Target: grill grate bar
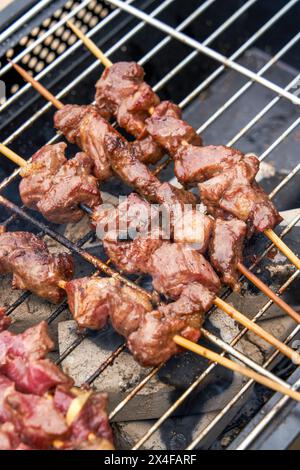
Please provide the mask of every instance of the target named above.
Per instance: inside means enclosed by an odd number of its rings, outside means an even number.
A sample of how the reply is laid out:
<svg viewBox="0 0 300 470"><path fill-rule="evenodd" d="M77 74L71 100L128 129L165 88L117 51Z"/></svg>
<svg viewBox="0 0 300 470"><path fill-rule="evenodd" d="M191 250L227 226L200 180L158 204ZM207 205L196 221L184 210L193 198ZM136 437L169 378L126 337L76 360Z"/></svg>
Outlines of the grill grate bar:
<svg viewBox="0 0 300 470"><path fill-rule="evenodd" d="M236 51L230 57L231 60L236 60L268 30L273 26L296 4L298 0L289 2L282 8L269 20L252 36ZM222 65L217 69L206 79L198 86L181 102L181 106L185 107L189 103L194 99L206 88L217 78L218 78L223 71L226 70L226 67Z"/></svg>
<svg viewBox="0 0 300 470"><path fill-rule="evenodd" d="M201 441L220 420L229 412L244 395L250 388L254 383L255 381L249 380L236 396L231 400L206 428L206 429L197 436L187 448L187 450L191 450L195 448ZM286 339L284 342L287 344L300 332L300 325L297 325L290 335ZM278 351L274 351L270 358L264 363L263 367L266 368L278 357ZM300 271L296 271L289 279L286 284L290 284L294 279L298 277Z"/></svg>
<svg viewBox="0 0 300 470"><path fill-rule="evenodd" d="M92 1L90 0L83 0L79 5L72 9L72 11L67 14L60 20L56 23L43 34L27 47L19 54L14 58L14 62L19 62L24 56L30 52L37 46L42 43L45 39L51 35L58 29L66 24L66 22L75 16ZM9 63L0 70L0 78L11 69L12 65Z"/></svg>
<svg viewBox="0 0 300 470"><path fill-rule="evenodd" d="M19 19L16 21L4 31L0 34L0 43L2 43L7 39L15 32L19 30L25 23L31 19L45 8L51 3L51 0L41 0L27 12Z"/></svg>
<svg viewBox="0 0 300 470"><path fill-rule="evenodd" d="M202 126L198 128L197 132L200 134L204 132L210 125L216 121L219 116L220 116L233 104L250 88L254 85L254 81L248 81L245 85L241 87L238 91L221 106L218 109ZM299 41L300 37L300 32L299 32L262 67L257 73L260 77L267 71L287 53ZM281 96L277 96L263 110L264 114L272 108L281 98ZM290 84L284 88L287 92L299 81L300 74L296 78L292 80ZM243 135L247 131L249 127L248 126L252 127L252 122L251 120L247 127L247 130L242 129L238 135ZM232 146L234 142L236 142L237 137L234 137L228 145ZM260 113L257 114L256 119L260 120Z"/></svg>
<svg viewBox="0 0 300 470"><path fill-rule="evenodd" d="M36 77L37 80L40 80L58 66L73 53L82 46L82 42L78 39L74 44L61 54L52 62L41 71ZM90 36L104 28L104 27L121 13L122 10L116 9L107 16L98 24L90 31L86 35ZM27 91L33 86L28 83L21 88L4 103L0 108L0 112L4 111L7 108L23 95ZM12 59L15 62L19 62L21 58L18 61L18 56ZM129 4L135 0L127 0ZM43 36L43 40L45 39Z"/></svg>
<svg viewBox="0 0 300 470"><path fill-rule="evenodd" d="M299 105L300 103L300 98L285 90L281 87L270 81L264 78L259 76L254 72L239 64L233 60L210 48L181 32L177 31L172 27L155 18L150 17L149 15L131 5L127 5L120 0L106 0L112 5L120 8L138 18L146 22L150 25L167 34L170 35L181 42L201 52L225 66L234 70L244 76L262 85L290 101L294 104ZM298 0L291 0L288 5L292 6L298 2Z"/></svg>

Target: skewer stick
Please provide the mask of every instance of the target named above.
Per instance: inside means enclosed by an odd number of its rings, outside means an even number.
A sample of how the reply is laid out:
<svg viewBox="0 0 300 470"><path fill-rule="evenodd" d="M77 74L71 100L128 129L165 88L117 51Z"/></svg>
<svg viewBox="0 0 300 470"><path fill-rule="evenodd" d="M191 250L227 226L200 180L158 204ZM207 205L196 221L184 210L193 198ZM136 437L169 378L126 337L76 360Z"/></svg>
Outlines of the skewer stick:
<svg viewBox="0 0 300 470"><path fill-rule="evenodd" d="M286 302L279 296L270 288L263 282L244 265L242 263L238 263L237 266L238 270L249 280L260 290L267 296L283 310L293 319L300 324L300 315Z"/></svg>
<svg viewBox="0 0 300 470"><path fill-rule="evenodd" d="M274 244L292 263L298 269L300 269L300 260L294 252L277 236L273 230L267 229L264 233ZM78 28L72 24L72 29L74 33L78 36L90 51L93 54L102 62L104 66L110 68L112 64L110 60L106 58L104 54L91 40L86 37L82 31ZM149 113L152 114L154 110L153 108L150 108ZM183 142L183 146L187 143ZM103 59L102 61L101 56Z"/></svg>
<svg viewBox="0 0 300 470"><path fill-rule="evenodd" d="M42 85L36 80L26 71L20 66L12 61L9 61L14 69L23 77L25 81L29 82L43 97L50 102L58 109L62 109L65 105L52 94Z"/></svg>
<svg viewBox="0 0 300 470"><path fill-rule="evenodd" d="M25 160L10 149L2 144L1 142L0 145L0 152L17 165L22 168L26 166L27 164L26 160Z"/></svg>
<svg viewBox="0 0 300 470"><path fill-rule="evenodd" d="M215 305L223 310L227 314L233 318L238 322L256 334L270 344L276 348L290 359L294 360L296 363L300 364L300 356L293 350L284 344L279 340L270 334L250 320L249 319L220 298L216 297L215 301ZM11 158L11 153L13 154L13 158L17 157L22 166L26 165L28 163L26 161L6 147L6 146L0 143L0 150L3 154L9 158ZM65 281L59 281L59 286L64 290L66 285Z"/></svg>
<svg viewBox="0 0 300 470"><path fill-rule="evenodd" d="M300 358L299 354L288 346L283 343L275 337L266 331L261 327L252 321L242 314L229 304L225 302L219 298L215 298L215 305L220 308L232 318L257 335L273 346L277 349L283 354L295 362L295 363L300 364Z"/></svg>
<svg viewBox="0 0 300 470"><path fill-rule="evenodd" d="M267 229L264 233L285 256L296 266L299 271L300 269L300 260L296 255L282 240L273 230L269 229Z"/></svg>
<svg viewBox="0 0 300 470"><path fill-rule="evenodd" d="M212 361L217 363L235 372L237 372L269 388L273 390L289 396L297 401L300 401L300 393L291 389L289 389L280 384L274 382L270 379L244 366L218 354L198 344L192 342L180 336L176 335L172 338L176 344Z"/></svg>
<svg viewBox="0 0 300 470"><path fill-rule="evenodd" d="M300 324L300 315L283 300L278 296L265 284L243 265L240 262L237 267L244 276L270 298L292 318ZM42 85L36 80L31 77L28 72L18 65L11 63L21 75L25 81L29 81L38 92L57 107L59 110L64 105L59 101ZM24 166L24 161L17 155L8 149L5 151L0 149L0 151L13 161L20 166ZM294 256L300 266L300 260L290 251L290 256ZM281 245L286 246L277 236ZM154 173L156 175L159 171L159 166ZM11 155L9 157L8 151ZM275 235L273 231L270 232Z"/></svg>
<svg viewBox="0 0 300 470"><path fill-rule="evenodd" d="M73 22L69 21L68 20L67 24L69 27L77 36L83 43L92 53L104 66L108 68L112 66L113 65L112 63L105 55L95 44L92 40L87 37Z"/></svg>

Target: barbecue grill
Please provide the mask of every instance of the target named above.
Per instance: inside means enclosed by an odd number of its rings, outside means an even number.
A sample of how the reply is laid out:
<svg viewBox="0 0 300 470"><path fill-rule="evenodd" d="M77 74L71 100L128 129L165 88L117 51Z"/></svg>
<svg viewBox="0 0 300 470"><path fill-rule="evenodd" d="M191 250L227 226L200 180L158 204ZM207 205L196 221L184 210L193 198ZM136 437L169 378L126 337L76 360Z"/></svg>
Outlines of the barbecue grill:
<svg viewBox="0 0 300 470"><path fill-rule="evenodd" d="M7 61L7 56L25 67L64 102L90 103L94 85L103 68L65 24L70 18L113 60L136 60L145 67L148 81L162 97L180 103L185 117L202 135L206 143L225 144L257 153L262 161L261 183L286 218L278 232L297 253L300 215L299 204L299 107L300 85L298 41L300 37L297 21L300 10L299 1L229 0L221 10L220 0L160 1L148 0L16 1L1 12L0 37L0 78L6 86L1 106L1 141L28 158L43 144L58 141L61 137L54 133L52 123L53 109L29 85L24 83ZM113 423L118 448L145 448L190 449L216 447L247 448L267 428L277 425L284 407L289 413L295 411L286 399L271 397L279 407L266 409L272 416L262 421L259 411L272 394L254 384L189 354L173 359L166 365L152 370L142 369L134 363L121 339L108 328L98 333L78 334L73 322L69 320L66 302L56 308L48 306L26 292L19 296L7 289L0 296L1 303L8 306L8 313L16 319L15 328L22 328L45 318L51 326L58 347L55 358L76 380L110 392L111 400L110 418ZM44 222L42 218L21 207L18 192L19 173L9 161L2 159L0 173L0 221L11 229L27 229L53 240L53 249L62 245L76 255L77 275L90 273L99 267L90 254L105 262L104 253L85 223L61 228ZM297 371L274 351L214 310L205 324L205 340L219 348L226 342L244 354L293 384L297 382ZM297 309L299 274L262 236L249 243L247 258L251 268ZM264 323L264 327L287 344L292 344L299 336L300 328L261 294L244 282L242 298L224 291L222 297L239 304L240 309L251 318ZM114 180L101 186L106 198L128 193L128 188ZM161 171L161 179L174 181L172 164ZM279 437L276 441L268 442L269 447L288 446L292 443ZM295 441L298 422L294 419L288 422ZM236 442L232 439L243 429L241 436ZM141 284L147 288L147 278ZM262 445L268 445L261 435ZM5 278L0 285L6 286Z"/></svg>

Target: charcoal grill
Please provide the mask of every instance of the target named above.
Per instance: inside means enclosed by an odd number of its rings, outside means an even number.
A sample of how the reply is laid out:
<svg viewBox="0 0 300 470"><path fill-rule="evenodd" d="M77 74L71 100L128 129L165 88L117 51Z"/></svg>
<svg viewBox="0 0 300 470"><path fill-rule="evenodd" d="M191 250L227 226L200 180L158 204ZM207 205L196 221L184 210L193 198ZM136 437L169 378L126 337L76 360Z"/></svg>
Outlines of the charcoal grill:
<svg viewBox="0 0 300 470"><path fill-rule="evenodd" d="M230 0L220 8L220 0L181 2L177 0L149 0L21 1L16 0L1 13L0 35L1 79L6 85L6 97L1 106L1 141L26 158L47 142L52 143L61 138L52 128L53 108L17 76L5 57L14 58L62 99L69 102L88 103L93 99L93 86L102 68L65 25L70 18L114 60L136 60L146 67L148 80L163 98L171 98L183 108L186 117L204 137L205 142L240 146L244 151L257 151L263 164L262 182L281 210L293 209L292 215L280 229L280 234L293 249L298 250L299 194L299 114L300 92L298 19L300 10L298 0L268 2L264 0ZM255 413L269 397L269 393L260 394L252 382L226 375L214 364L207 364L187 355L187 359L174 359L169 366L148 371L134 370L120 402L114 404L110 417L114 424L119 447L189 449L226 445L235 415L235 432L245 425L245 417L239 419L241 409L250 399ZM21 327L46 317L56 336L58 325L61 330L57 362L76 374L82 356L78 352L86 341L90 341L83 354L91 348L94 370L79 374L85 383L99 385L107 379L108 372L118 362L119 371L131 364L122 341L107 330L98 335L78 335L68 319L65 303L52 309L26 292L19 297L8 291L0 297L8 305L8 313L18 319ZM91 232L86 231L78 236L79 229L59 227L44 223L40 217L21 207L17 188L20 172L3 158L0 173L0 190L5 199L0 199L0 220L11 229L25 228L40 233L76 254L78 274L96 269L105 259ZM248 264L281 295L289 294L286 300L298 307L299 272L281 258L271 256L273 248L262 236L249 245ZM252 318L271 328L287 343L293 342L300 334L300 326L285 321L272 303L245 284L244 296L239 298L241 309ZM256 350L263 351L259 359L263 368L276 368L277 375L286 378L292 370L280 358L278 353L256 344ZM250 356L249 344L253 341L246 329L240 331L231 323L221 338ZM138 409L151 391L141 395L157 376L169 398L161 401L161 391L156 392L162 405L153 411L154 405L141 414ZM208 317L206 338L222 347L225 343L217 340L220 324L212 322L215 314ZM107 193L116 195L129 190L114 180L101 188ZM110 337L105 356L99 352L103 337ZM263 421L261 428L270 427L277 416L277 407L270 419ZM161 173L161 178L172 179L172 168L170 164ZM225 395L219 406L213 406L214 396ZM278 415L288 401L283 399L278 407ZM242 345L246 337L250 341L245 350ZM259 434L259 425L256 431L248 431L250 436ZM253 245L259 256L253 259ZM230 292L224 291L223 298L227 298ZM25 311L27 320L21 322ZM132 414L125 414L129 406Z"/></svg>

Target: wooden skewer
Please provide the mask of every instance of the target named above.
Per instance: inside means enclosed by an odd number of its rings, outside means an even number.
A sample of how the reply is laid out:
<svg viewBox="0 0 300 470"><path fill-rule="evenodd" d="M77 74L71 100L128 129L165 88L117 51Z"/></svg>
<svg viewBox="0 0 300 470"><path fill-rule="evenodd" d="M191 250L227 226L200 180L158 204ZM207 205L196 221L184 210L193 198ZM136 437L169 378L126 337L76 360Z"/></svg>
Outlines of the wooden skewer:
<svg viewBox="0 0 300 470"><path fill-rule="evenodd" d="M52 94L42 85L36 80L26 71L20 66L12 61L10 59L9 61L14 69L24 78L24 80L30 83L46 100L50 102L58 109L62 109L65 105Z"/></svg>
<svg viewBox="0 0 300 470"><path fill-rule="evenodd" d="M219 298L215 298L215 305L220 308L232 318L239 323L260 337L280 351L283 354L295 362L295 363L300 364L300 357L298 353L294 350L288 346L283 343L271 334L264 330L264 329L242 314L229 304L225 302Z"/></svg>
<svg viewBox="0 0 300 470"><path fill-rule="evenodd" d="M243 265L240 263L236 266L242 274L263 292L275 303L287 313L293 319L300 324L300 315L291 307L283 300L278 296L265 284ZM25 81L29 81L36 90L43 96L52 103L60 110L64 105L55 97L42 85L30 75L29 76L28 72L18 65L17 65L12 62L12 66L21 74ZM5 151L7 150L0 148L3 154L4 154L13 160L17 164L20 166L24 165L24 161L17 155L8 149L6 154ZM283 242L279 239L282 244ZM10 157L8 154L9 151Z"/></svg>
<svg viewBox="0 0 300 470"><path fill-rule="evenodd" d="M273 390L289 396L297 401L300 401L300 393L292 389L288 389L282 385L278 384L274 382L270 379L244 366L218 354L198 344L192 342L180 336L176 335L172 338L176 344L212 361L217 363L235 372L237 372L269 388Z"/></svg>
<svg viewBox="0 0 300 470"><path fill-rule="evenodd" d="M98 58L101 63L106 67L108 68L112 66L113 65L112 63L105 55L95 44L95 43L86 36L73 22L69 21L68 20L67 24L69 27L78 37L84 44L93 54L94 56Z"/></svg>
<svg viewBox="0 0 300 470"><path fill-rule="evenodd" d="M79 30L73 23L69 22L69 26L71 27L73 31L82 41L94 56L100 60L103 64L107 68L111 67L112 63L98 47ZM297 269L300 269L300 260L294 252L277 236L273 230L267 229L264 233L285 256L294 264ZM150 108L149 113L152 114L154 110L153 108ZM184 141L183 144L187 144ZM92 45L92 47L89 46Z"/></svg>

